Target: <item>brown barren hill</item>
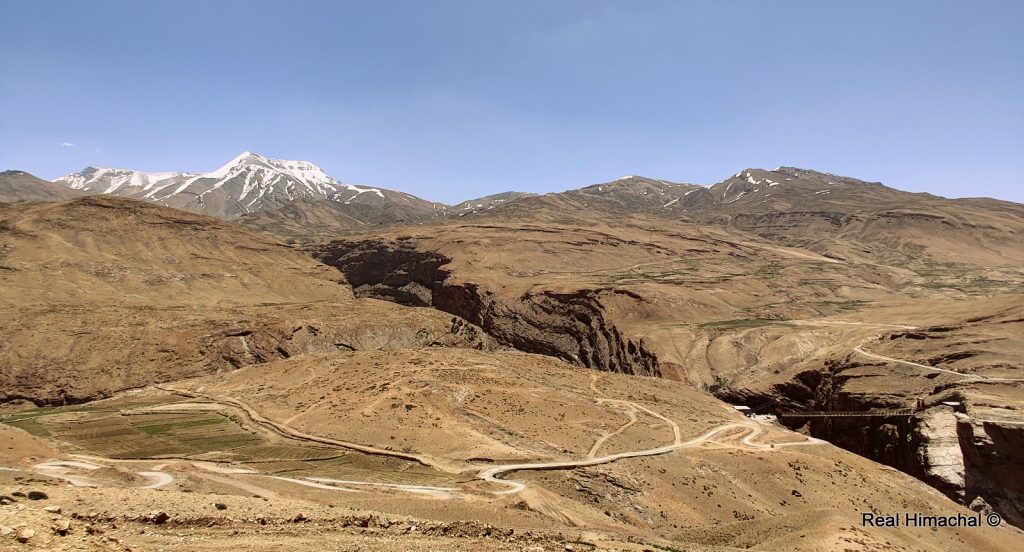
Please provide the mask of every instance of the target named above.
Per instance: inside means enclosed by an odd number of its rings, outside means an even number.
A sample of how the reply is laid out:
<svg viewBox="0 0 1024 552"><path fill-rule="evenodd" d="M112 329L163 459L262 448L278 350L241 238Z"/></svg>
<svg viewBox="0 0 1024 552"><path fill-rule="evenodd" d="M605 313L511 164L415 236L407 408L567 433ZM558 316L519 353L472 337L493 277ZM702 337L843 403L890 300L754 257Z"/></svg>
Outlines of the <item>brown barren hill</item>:
<svg viewBox="0 0 1024 552"><path fill-rule="evenodd" d="M680 380L767 415L806 410L843 412L910 409L910 417L829 418L812 422L794 416L782 421L919 477L965 505L980 500L997 505L1007 520L1024 524L1019 493L1005 491L1003 469L991 459L1000 456L1020 466L1020 323L1022 239L1021 205L991 200L950 200L811 171L745 171L711 190L635 177L564 193L527 198L453 220L351 236L311 247L321 259L345 272L357 296L376 297L410 305L429 305L472 321L504 344L588 368ZM754 212L793 219L764 227L746 223Z"/></svg>
<svg viewBox="0 0 1024 552"><path fill-rule="evenodd" d="M82 196L82 192L68 188L60 184L47 181L23 171L10 170L0 172L0 202L14 203L19 202L30 202L59 201Z"/></svg>
<svg viewBox="0 0 1024 552"><path fill-rule="evenodd" d="M320 539L335 546L354 539L375 547L417 549L429 542L454 549L513 547L550 550L585 549L805 550L864 549L1015 550L1024 540L1016 528L864 527L863 513L977 517L910 476L771 423L745 418L726 405L684 383L586 370L541 355L432 347L385 351L356 351L308 354L121 394L85 405L24 413L7 421L79 455L45 462L8 459L20 472L0 471L0 481L25 490L43 489L75 519L94 524L130 546L180 550L248 543L257 551Z"/></svg>
<svg viewBox="0 0 1024 552"><path fill-rule="evenodd" d="M273 239L212 218L125 199L97 196L61 203L0 206L0 327L6 338L0 346L0 396L7 401L22 399L42 403L77 402L119 390L204 372L217 371L309 351L395 348L415 344L447 343L483 346L473 328L437 311L405 309L387 303L355 299L340 273Z"/></svg>

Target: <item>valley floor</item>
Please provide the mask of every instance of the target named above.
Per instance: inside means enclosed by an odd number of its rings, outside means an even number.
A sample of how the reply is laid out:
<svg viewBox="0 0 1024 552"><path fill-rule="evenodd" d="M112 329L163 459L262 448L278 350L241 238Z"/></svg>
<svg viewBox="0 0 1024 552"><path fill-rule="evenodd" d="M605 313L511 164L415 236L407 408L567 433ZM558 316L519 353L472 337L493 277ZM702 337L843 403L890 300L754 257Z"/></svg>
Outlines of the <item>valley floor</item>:
<svg viewBox="0 0 1024 552"><path fill-rule="evenodd" d="M423 350L317 356L254 366L223 376L192 379L129 392L85 405L24 411L6 416L0 430L10 446L0 454L0 479L10 502L0 508L6 542L53 549L268 550L316 545L327 550L393 547L409 550L723 550L753 546L760 550L882 550L897 542L909 549L1013 549L1024 541L1024 534L1012 527L942 530L863 528L860 511L920 511L936 516L965 511L913 479L777 425L741 417L729 407L673 382L573 369L543 357L519 354L516 377L497 370L504 356L478 352ZM376 405L352 401L363 388L379 386L373 374L354 385L349 377L376 362L388 387ZM539 401L528 410L505 416L488 405L507 405L510 398ZM403 416L412 411L433 425L412 430ZM327 387L334 390L332 399L317 398ZM46 499L29 500L32 491L45 493ZM575 428L559 435L553 426ZM793 543L794 531L807 537Z"/></svg>

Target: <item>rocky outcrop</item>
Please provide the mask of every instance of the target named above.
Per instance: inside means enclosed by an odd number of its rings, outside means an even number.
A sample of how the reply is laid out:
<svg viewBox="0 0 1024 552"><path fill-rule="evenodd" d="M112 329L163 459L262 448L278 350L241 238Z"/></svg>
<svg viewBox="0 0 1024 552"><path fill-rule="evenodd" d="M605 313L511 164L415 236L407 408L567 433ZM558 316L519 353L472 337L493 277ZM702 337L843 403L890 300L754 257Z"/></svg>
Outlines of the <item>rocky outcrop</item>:
<svg viewBox="0 0 1024 552"><path fill-rule="evenodd" d="M957 415L951 406L937 406L921 412L915 416L916 424L913 428L913 439L916 457L914 465L922 467L920 478L939 489L952 498L965 503L965 472L964 457L957 431Z"/></svg>
<svg viewBox="0 0 1024 552"><path fill-rule="evenodd" d="M191 312L181 309L135 309L116 307L91 309L87 317L70 315L58 309L18 311L19 326L0 324L8 340L0 346L0 404L28 400L38 405L76 404L105 397L122 390L288 358L299 354L360 350L396 350L401 348L438 346L492 349L497 343L477 327L461 319L432 309L406 309L374 301L350 301L333 304L283 305L229 309L215 313ZM49 347L38 346L39 328L46 328Z"/></svg>
<svg viewBox="0 0 1024 552"><path fill-rule="evenodd" d="M811 434L846 449L914 476L959 502L964 502L964 466L963 457L957 437L955 415L952 408L943 405L916 412L910 416L813 418L807 426Z"/></svg>
<svg viewBox="0 0 1024 552"><path fill-rule="evenodd" d="M493 292L471 282L457 282L445 267L451 260L437 252L420 250L405 242L335 241L315 253L319 260L342 270L357 296L378 298L413 306L429 306L458 316L478 326L501 343L523 351L551 356L582 367L638 375L661 376L657 357L646 349L641 341L627 339L606 317L601 300L603 294L616 292L610 290L586 289L565 293L547 291L525 294L514 300L501 299Z"/></svg>
<svg viewBox="0 0 1024 552"><path fill-rule="evenodd" d="M774 412L830 411L837 412L911 409L912 415L859 417L810 417L788 416L781 418L783 424L914 476L964 505L980 500L1002 515L1007 522L1019 526L1024 525L1024 451L1024 425L1007 422L979 421L970 411L966 414L943 402L970 404L957 392L938 387L919 402L917 396L848 393L844 389L844 382L863 375L846 375L845 371L864 366L848 359L833 360L820 370L810 370L797 374L792 380L763 389L721 389L715 395L731 404L766 405Z"/></svg>
<svg viewBox="0 0 1024 552"><path fill-rule="evenodd" d="M967 504L979 496L1013 523L1020 523L1014 500L1020 503L1022 493L1014 488L997 490L994 483L1006 478L997 468L1004 446L978 426L970 432L981 443L971 445L954 409L942 402L966 403L958 389L923 376L914 392L884 391L889 371L875 363L858 362L855 356L829 360L825 366L800 372L787 381L767 387L731 388L726 383L711 389L718 398L734 404L757 405L778 411L849 411L910 410L906 413L859 417L787 417L782 422L848 450L917 477L960 503ZM663 365L641 340L627 338L607 316L610 294L626 292L612 289L580 289L567 292L529 291L519 296L488 289L477 283L460 280L448 256L417 244L413 238L391 240L335 241L313 252L318 259L341 270L357 296L378 298L407 305L432 307L458 316L478 326L502 344L528 352L553 356L585 368L661 377ZM877 391L868 392L860 383L867 377L879 377ZM922 340L916 333L907 338Z"/></svg>
<svg viewBox="0 0 1024 552"><path fill-rule="evenodd" d="M284 359L295 355L336 351L377 350L393 350L410 347L443 346L489 349L494 346L493 340L478 328L459 318L451 317L449 325L427 324L417 327L394 325L371 325L364 322L350 324L343 320L328 320L297 324L286 321L261 319L242 322L235 327L205 336L206 340L198 346L208 363L215 364L217 357L235 368L251 364Z"/></svg>
<svg viewBox="0 0 1024 552"><path fill-rule="evenodd" d="M1019 527L1024 527L1024 424L1017 423L979 420L960 413L956 419L956 430L963 456L965 472L965 492L968 501L976 501L979 497L994 510L1002 515L1005 521Z"/></svg>

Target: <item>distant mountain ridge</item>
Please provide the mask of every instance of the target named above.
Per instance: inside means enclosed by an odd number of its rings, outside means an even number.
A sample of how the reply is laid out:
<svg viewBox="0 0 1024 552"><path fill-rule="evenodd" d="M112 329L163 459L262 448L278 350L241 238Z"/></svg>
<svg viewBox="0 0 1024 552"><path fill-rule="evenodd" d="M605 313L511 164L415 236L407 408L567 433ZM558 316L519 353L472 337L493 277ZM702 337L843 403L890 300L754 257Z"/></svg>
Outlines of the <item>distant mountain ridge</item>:
<svg viewBox="0 0 1024 552"><path fill-rule="evenodd" d="M327 174L318 166L308 161L274 159L247 150L216 170L206 173L167 172L153 173L124 169L89 167L80 172L67 175L53 181L73 189L94 193L114 195L158 203L167 206L226 219L234 219L246 214L282 207L298 199L332 201L347 204L383 205L393 203L428 213L444 206L402 192L343 183Z"/></svg>
<svg viewBox="0 0 1024 552"><path fill-rule="evenodd" d="M492 209L498 205L524 198L536 196L538 194L527 192L508 191L502 193L494 194L475 199L467 200L449 207L449 211L460 216L468 212Z"/></svg>
<svg viewBox="0 0 1024 552"><path fill-rule="evenodd" d="M925 193L906 192L877 183L806 169L779 167L773 170L745 169L709 187L632 175L573 190L516 199L487 210L467 213L464 218L481 222L540 223L588 225L610 218L654 217L736 229L785 246L800 247L834 259L868 263L886 262L900 265L916 260L940 259L956 262L1010 265L1024 261L1014 243L1024 240L1024 204L985 198L949 199Z"/></svg>
<svg viewBox="0 0 1024 552"><path fill-rule="evenodd" d="M801 247L839 259L856 260L872 259L898 263L930 251L950 259L968 260L983 257L996 264L1017 262L1016 251L1006 251L1003 242L1024 239L1024 205L992 199L948 199L925 193L904 192L879 183L801 168L745 169L711 186L675 182L630 174L608 182L542 195L516 191L491 195L449 206L396 191L342 183L311 162L276 159L245 151L225 165L209 173L165 172L159 173L91 167L48 183L18 170L0 174L0 201L54 201L89 193L127 197L230 220L298 242L319 239L386 226L424 224L454 218L469 220L520 220L587 223L610 216L648 215L739 229L785 245Z"/></svg>
<svg viewBox="0 0 1024 552"><path fill-rule="evenodd" d="M59 201L80 196L81 192L67 188L61 185L41 179L24 171L14 170L0 172L0 202L12 203L30 201Z"/></svg>

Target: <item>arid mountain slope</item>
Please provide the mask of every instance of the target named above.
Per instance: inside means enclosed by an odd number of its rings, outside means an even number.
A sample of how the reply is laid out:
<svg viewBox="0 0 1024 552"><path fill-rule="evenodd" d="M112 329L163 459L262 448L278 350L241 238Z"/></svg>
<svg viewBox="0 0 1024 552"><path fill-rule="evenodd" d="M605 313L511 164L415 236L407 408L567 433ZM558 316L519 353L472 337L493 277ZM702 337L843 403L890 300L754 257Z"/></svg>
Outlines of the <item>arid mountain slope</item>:
<svg viewBox="0 0 1024 552"><path fill-rule="evenodd" d="M314 248L321 259L342 269L359 294L380 297L415 305L430 305L461 315L521 349L548 353L581 365L628 372L669 375L709 386L717 376L729 378L748 371L758 360L728 346L718 355L691 354L690 345L732 330L752 331L764 326L776 336L785 334L815 336L797 349L779 345L794 352L771 370L782 369L834 339L825 333L785 323L789 320L860 311L878 303L982 297L1014 291L1024 278L1020 268L933 262L918 271L876 263L841 261L804 249L789 247L734 229L669 221L655 216L603 214L587 218L586 212L536 208L537 221L512 221L506 209L525 200L494 210L492 220L473 214L462 220L381 231ZM657 351L657 371L647 354Z"/></svg>
<svg viewBox="0 0 1024 552"><path fill-rule="evenodd" d="M340 276L292 248L224 221L141 202L99 195L61 203L48 203L26 206L2 205L4 282L0 299L11 302L80 303L84 302L160 304L257 304L266 302L343 300L350 296Z"/></svg>
<svg viewBox="0 0 1024 552"><path fill-rule="evenodd" d="M683 184L639 176L625 176L614 181L556 193L520 197L500 204L495 204L489 209L479 209L459 215L469 220L476 219L515 221L520 220L558 222L568 224L587 221L595 216L617 216L641 214L677 218L687 209L702 205L711 205L714 201L707 187L691 184Z"/></svg>
<svg viewBox="0 0 1024 552"><path fill-rule="evenodd" d="M23 171L10 170L0 172L0 202L8 202L6 203L33 201L58 201L81 196L81 192L73 190L61 185L41 179Z"/></svg>
<svg viewBox="0 0 1024 552"><path fill-rule="evenodd" d="M902 266L912 263L956 263L1001 266L1022 264L1024 253L1014 244L1024 241L1024 205L985 198L951 200L928 194L905 192L876 183L803 169L780 167L773 171L750 168L709 187L634 176L569 191L519 199L487 211L465 215L490 220L549 222L580 225L595 217L640 215L725 227L755 234L778 244L808 249L817 253L851 261Z"/></svg>
<svg viewBox="0 0 1024 552"><path fill-rule="evenodd" d="M365 443L389 443L392 449L415 453L437 469L470 475L480 468L503 463L570 460L656 447L672 441L672 424L678 424L682 442L732 423L757 425L685 385L669 381L579 370L538 355L431 350L384 353L338 353L250 367L224 378L207 377L185 384L186 388L260 405L262 414L303 431ZM626 460L573 471L517 471L507 478L525 483L525 489L495 504L549 516L563 523L602 532L660 536L682 544L744 546L756 543L763 550L784 544L786 531L779 528L791 524L807 532L808 547L833 547L857 538L858 508L948 509L918 482L827 445L786 447L785 442L807 442L797 435L776 433L768 427L751 442L778 443L774 449L745 445L727 432L707 446L680 449L668 455ZM883 537L909 546L929 531L902 530ZM934 545L945 549L949 535L937 535ZM372 403L365 400L365 389L376 389ZM331 397L320 399L321 389L332 389ZM296 388L293 383L301 377L309 384ZM804 548L790 541L788 549ZM879 536L859 535L871 541Z"/></svg>
<svg viewBox="0 0 1024 552"><path fill-rule="evenodd" d="M382 227L424 223L448 217L460 217L470 213L489 210L499 205L534 195L529 193L506 192L463 202L453 206L447 206L435 203L426 208L422 205L393 202L378 205L374 204L340 202L329 200L298 199L276 209L269 209L243 215L236 221L246 226L279 236L291 242L300 243L314 241L323 241L347 234Z"/></svg>
<svg viewBox="0 0 1024 552"><path fill-rule="evenodd" d="M474 329L448 315L425 309L413 310L378 301L356 300L340 274L294 249L227 222L136 201L104 196L92 196L68 202L24 205L0 204L0 329L6 337L0 345L0 401L24 399L40 402L80 401L122 389L318 350L386 349L418 344L444 343L483 346Z"/></svg>
<svg viewBox="0 0 1024 552"><path fill-rule="evenodd" d="M324 200L314 200L298 199L276 209L269 209L242 215L236 221L247 227L276 235L293 242L304 242L314 240L323 240L353 232L391 225L412 224L433 219L443 215L445 211L443 206L426 209L419 205L407 205L395 202L383 204L358 204Z"/></svg>
<svg viewBox="0 0 1024 552"><path fill-rule="evenodd" d="M788 241L808 231L803 219L776 235L736 223L730 210L764 189L721 200L708 188L630 177L606 186L503 202L473 213L400 227L367 229L301 249L231 223L135 201L101 196L61 203L0 206L0 387L4 422L47 441L13 440L32 454L4 456L3 483L42 486L86 512L101 500L118 503L111 518L83 515L130 542L164 548L229 542L224 532L303 524L258 546L307 545L323 526L360 532L399 526L402 536L524 539L523 545L623 549L1018 549L1023 535L1014 527L940 530L865 528L861 512L973 516L967 505L1020 524L1020 347L1022 269L992 256L1015 258L1019 244L988 241L997 229L1016 230L1015 207L951 203L949 217L981 208L989 218L983 228L941 224L893 247L854 227L817 232L812 243ZM780 423L744 418L711 395L783 416ZM188 513L213 493L232 496L227 510ZM172 509L174 534L150 527L154 508ZM976 235L978 247L956 247L961 231ZM942 206L909 200L888 210ZM877 217L869 197L856 216ZM361 509L363 513L331 513L323 505ZM253 494L270 502L261 518ZM806 436L826 437L848 452ZM61 483L99 485L67 490Z"/></svg>
<svg viewBox="0 0 1024 552"><path fill-rule="evenodd" d="M990 222L986 228L962 227L916 235L925 245L915 248L888 248L864 233L853 236L813 232L820 247L795 247L789 242L724 223L709 225L638 213L648 182L599 201L573 193L525 199L454 221L377 232L313 247L320 259L344 271L358 296L378 297L410 305L430 305L474 322L502 343L595 369L681 380L765 411L910 409L914 414L889 433L897 436L932 431L931 441L946 442L964 460L978 447L958 437L957 422L932 430L925 428L948 383L975 390L990 389L995 382L974 381L973 374L994 378L1016 373L1021 362L1012 360L1020 348L1005 341L1019 323L1008 320L988 327L975 326L973 351L946 351L938 339L915 340L925 348L913 354L925 368L868 358L854 349L896 329L958 323L954 312L972 311L958 318L986 320L1019 303L1024 270L1006 261L1024 255L1018 241L991 241L992 248L956 247L959 232L974 233L980 242L995 239L999 226L1016 231L1015 205L984 210ZM943 483L933 476L925 440L904 441L900 452L882 455L837 439L844 446L918 476L968 504L978 497L1000 507L1007 517L1021 523L1016 512L1024 503L1006 500L991 484ZM849 383L858 385L860 401L824 401L847 376L832 375L836 366L869 366L876 378L849 371ZM958 464L972 481L997 481L1000 473L989 460ZM1024 404L1012 391L1001 392L993 399L967 401L975 405L993 403L1012 413ZM989 407L967 411L966 426L993 427ZM852 418L841 434L858 435L851 427L880 427L890 423ZM829 244L846 247L858 240L858 256L829 255ZM749 393L763 385L775 385L776 394ZM990 433L974 430L979 442L993 439ZM1018 390L1022 382L1008 381L997 385Z"/></svg>
<svg viewBox="0 0 1024 552"><path fill-rule="evenodd" d="M951 262L992 265L1019 265L1024 259L1024 254L1016 244L1024 240L1024 205L990 199L947 199L923 193L911 193L851 178L801 169L782 167L774 171L748 169L709 188L717 204L696 217L703 222L731 225L786 245L802 247L842 259L899 264L911 262Z"/></svg>
<svg viewBox="0 0 1024 552"><path fill-rule="evenodd" d="M472 212L492 209L498 205L538 195L533 193L509 191L464 201L448 208L447 212L458 216L468 212Z"/></svg>

